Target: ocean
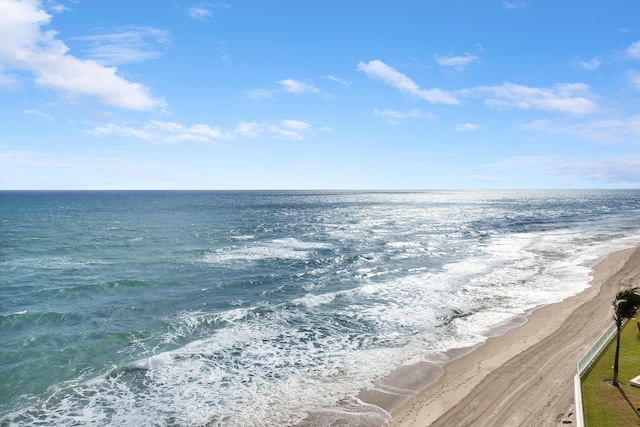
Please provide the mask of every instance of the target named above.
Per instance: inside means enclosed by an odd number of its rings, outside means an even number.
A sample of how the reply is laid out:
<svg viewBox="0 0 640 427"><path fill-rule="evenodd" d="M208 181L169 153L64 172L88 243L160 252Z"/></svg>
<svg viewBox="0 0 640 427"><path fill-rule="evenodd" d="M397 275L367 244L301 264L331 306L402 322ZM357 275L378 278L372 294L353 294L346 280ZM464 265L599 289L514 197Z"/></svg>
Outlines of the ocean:
<svg viewBox="0 0 640 427"><path fill-rule="evenodd" d="M357 396L400 367L426 362L445 363L448 350L473 346L519 322L535 307L561 300L588 287L590 268L608 253L640 243L640 190L511 191L88 191L0 191L0 426L292 426L340 413L382 425L390 418L386 410L362 403Z"/></svg>

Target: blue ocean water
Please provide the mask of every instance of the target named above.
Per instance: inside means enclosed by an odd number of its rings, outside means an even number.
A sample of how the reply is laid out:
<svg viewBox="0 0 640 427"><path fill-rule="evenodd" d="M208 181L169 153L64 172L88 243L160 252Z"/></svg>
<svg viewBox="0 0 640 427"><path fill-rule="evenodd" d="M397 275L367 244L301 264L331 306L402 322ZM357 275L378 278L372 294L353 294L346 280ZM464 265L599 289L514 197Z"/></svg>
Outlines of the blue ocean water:
<svg viewBox="0 0 640 427"><path fill-rule="evenodd" d="M445 361L446 350L476 344L513 319L542 304L558 301L587 287L590 268L605 254L640 242L640 190L547 191L289 192L0 192L0 426L24 425L291 426L340 402L360 403L356 396L396 368L421 361ZM389 417L384 410L375 410L381 424Z"/></svg>

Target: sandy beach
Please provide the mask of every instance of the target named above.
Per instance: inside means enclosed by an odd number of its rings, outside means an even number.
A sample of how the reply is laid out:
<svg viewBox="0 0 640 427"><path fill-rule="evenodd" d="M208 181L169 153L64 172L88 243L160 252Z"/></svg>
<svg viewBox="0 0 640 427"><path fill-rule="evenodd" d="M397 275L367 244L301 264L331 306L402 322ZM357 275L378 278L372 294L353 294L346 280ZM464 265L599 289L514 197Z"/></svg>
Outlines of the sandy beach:
<svg viewBox="0 0 640 427"><path fill-rule="evenodd" d="M509 330L503 335L490 338L482 345L445 365L443 374L412 398L392 411L393 418L390 425L394 427L453 426L542 426L575 425L573 402L573 378L578 360L612 322L611 302L619 289L640 285L640 247L615 252L594 266L591 285L581 293L558 303L545 306L533 311L522 326Z"/></svg>

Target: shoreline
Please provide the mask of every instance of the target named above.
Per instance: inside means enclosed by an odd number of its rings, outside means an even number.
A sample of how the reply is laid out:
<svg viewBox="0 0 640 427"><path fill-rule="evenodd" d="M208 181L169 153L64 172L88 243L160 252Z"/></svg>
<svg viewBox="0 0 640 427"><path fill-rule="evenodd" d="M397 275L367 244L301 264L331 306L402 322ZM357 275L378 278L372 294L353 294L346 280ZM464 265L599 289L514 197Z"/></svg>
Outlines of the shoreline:
<svg viewBox="0 0 640 427"><path fill-rule="evenodd" d="M392 397L384 392L385 384L361 395L362 401L383 407L391 413L390 427L446 426L543 425L557 426L575 424L573 413L573 378L576 373L576 363L612 321L611 302L619 289L640 284L640 245L610 253L593 267L590 285L583 291L562 301L537 308L525 315L524 323L471 348L453 350L446 355L452 358L443 365L421 363L413 367L405 367L394 374L393 384L406 383L405 391L413 391L412 397L405 393Z"/></svg>

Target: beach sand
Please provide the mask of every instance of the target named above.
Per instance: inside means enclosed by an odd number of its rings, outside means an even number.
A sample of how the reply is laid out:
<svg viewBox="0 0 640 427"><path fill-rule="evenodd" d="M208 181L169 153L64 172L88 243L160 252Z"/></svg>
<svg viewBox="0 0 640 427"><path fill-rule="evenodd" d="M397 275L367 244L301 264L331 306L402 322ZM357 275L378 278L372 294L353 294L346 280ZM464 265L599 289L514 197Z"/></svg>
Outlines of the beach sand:
<svg viewBox="0 0 640 427"><path fill-rule="evenodd" d="M640 247L615 252L594 266L591 286L579 294L558 303L541 307L528 315L526 323L499 336L490 338L483 344L444 365L443 374L407 401L398 404L392 411L391 427L456 426L558 426L575 425L573 377L576 373L576 363L612 322L612 302L618 290L640 285Z"/></svg>

